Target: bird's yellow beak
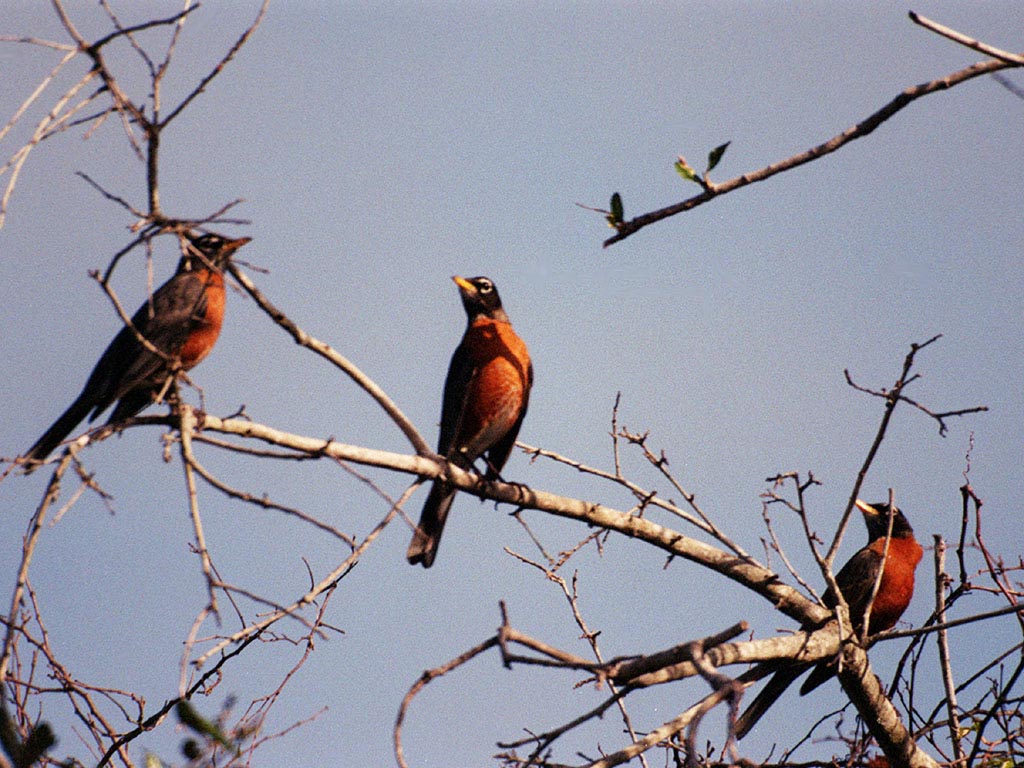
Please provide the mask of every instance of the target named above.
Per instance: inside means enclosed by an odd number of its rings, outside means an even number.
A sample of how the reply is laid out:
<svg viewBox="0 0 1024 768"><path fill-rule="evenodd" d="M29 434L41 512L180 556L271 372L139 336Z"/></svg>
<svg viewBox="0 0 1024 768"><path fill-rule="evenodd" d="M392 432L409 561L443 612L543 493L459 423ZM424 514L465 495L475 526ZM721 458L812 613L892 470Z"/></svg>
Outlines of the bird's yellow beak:
<svg viewBox="0 0 1024 768"><path fill-rule="evenodd" d="M470 292L476 292L476 288L472 282L460 276L457 275L452 277L452 279L460 289Z"/></svg>
<svg viewBox="0 0 1024 768"><path fill-rule="evenodd" d="M879 515L879 511L874 507L860 499L856 499L855 505L863 514L875 517Z"/></svg>

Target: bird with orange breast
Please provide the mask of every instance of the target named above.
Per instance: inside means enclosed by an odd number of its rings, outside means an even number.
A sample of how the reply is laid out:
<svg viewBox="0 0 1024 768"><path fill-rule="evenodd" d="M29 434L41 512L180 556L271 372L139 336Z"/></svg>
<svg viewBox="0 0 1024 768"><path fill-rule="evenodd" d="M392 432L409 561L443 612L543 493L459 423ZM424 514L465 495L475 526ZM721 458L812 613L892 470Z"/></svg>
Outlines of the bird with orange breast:
<svg viewBox="0 0 1024 768"><path fill-rule="evenodd" d="M864 617L870 603L868 636L891 629L904 613L913 596L916 568L923 555L922 547L916 540L911 526L901 511L886 504L869 504L858 499L855 503L863 516L868 530L868 543L851 558L836 575L836 583L848 606L852 628L858 635L862 632ZM817 663L795 663L780 667L747 709L737 720L735 728L736 738L743 738L797 677L813 666L813 670L800 688L800 694L804 695L817 688L836 674L835 662L830 660ZM823 596L824 604L833 610L838 602L835 593L830 589ZM876 581L879 587L872 602ZM771 662L770 666L779 667L779 662ZM815 627L804 626L805 631Z"/></svg>
<svg viewBox="0 0 1024 768"><path fill-rule="evenodd" d="M486 461L485 480L497 479L510 454L526 413L533 379L533 367L526 345L513 329L493 281L486 277L465 278L454 276L468 320L467 329L451 360L444 389L438 454L463 470L470 471L479 457ZM447 517L457 490L441 477L433 482L407 553L407 562L428 568L433 564Z"/></svg>
<svg viewBox="0 0 1024 768"><path fill-rule="evenodd" d="M101 356L78 397L21 458L30 473L88 416L91 421L116 402L108 423L116 423L135 415L153 402L164 390L173 371L189 371L209 354L217 341L223 321L226 299L223 271L233 253L251 238L227 239L215 234L185 235L184 251L175 274L154 292L151 298L132 317L132 327L124 326ZM151 347L139 341L139 335L146 339Z"/></svg>

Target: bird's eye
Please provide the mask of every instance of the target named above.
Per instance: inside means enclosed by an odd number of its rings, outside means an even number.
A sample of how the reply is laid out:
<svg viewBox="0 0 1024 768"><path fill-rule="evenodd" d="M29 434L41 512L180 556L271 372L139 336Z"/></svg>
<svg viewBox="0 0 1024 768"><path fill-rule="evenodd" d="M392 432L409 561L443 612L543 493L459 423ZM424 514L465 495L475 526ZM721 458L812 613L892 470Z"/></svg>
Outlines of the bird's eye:
<svg viewBox="0 0 1024 768"><path fill-rule="evenodd" d="M490 293L493 289L493 285L490 281L485 279L480 279L477 284L480 294L485 294Z"/></svg>
<svg viewBox="0 0 1024 768"><path fill-rule="evenodd" d="M211 253L220 249L225 241L219 235L207 233L192 241L193 246L204 253Z"/></svg>

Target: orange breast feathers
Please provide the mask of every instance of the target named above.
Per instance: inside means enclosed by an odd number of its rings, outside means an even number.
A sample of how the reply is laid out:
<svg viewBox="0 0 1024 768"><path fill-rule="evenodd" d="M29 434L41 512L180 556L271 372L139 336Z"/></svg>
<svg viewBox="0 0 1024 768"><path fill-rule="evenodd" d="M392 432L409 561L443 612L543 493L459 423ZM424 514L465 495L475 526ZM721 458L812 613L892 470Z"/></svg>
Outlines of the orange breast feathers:
<svg viewBox="0 0 1024 768"><path fill-rule="evenodd" d="M464 343L475 371L465 396L465 409L456 439L460 450L469 460L474 460L498 441L516 424L526 405L532 376L530 358L525 344L513 330L509 323L483 318L475 321L467 330Z"/></svg>
<svg viewBox="0 0 1024 768"><path fill-rule="evenodd" d="M204 269L195 273L195 278L205 281L205 312L192 320L196 325L188 336L179 354L182 365L186 370L191 369L207 356L214 347L222 327L226 301L225 285L223 275L217 271Z"/></svg>
<svg viewBox="0 0 1024 768"><path fill-rule="evenodd" d="M923 549L913 537L891 538L889 542L889 550L876 598L871 610L869 634L873 634L890 629L895 625L910 603L914 589L914 572L923 555ZM870 547L880 555L885 551L885 539L881 538L871 543Z"/></svg>

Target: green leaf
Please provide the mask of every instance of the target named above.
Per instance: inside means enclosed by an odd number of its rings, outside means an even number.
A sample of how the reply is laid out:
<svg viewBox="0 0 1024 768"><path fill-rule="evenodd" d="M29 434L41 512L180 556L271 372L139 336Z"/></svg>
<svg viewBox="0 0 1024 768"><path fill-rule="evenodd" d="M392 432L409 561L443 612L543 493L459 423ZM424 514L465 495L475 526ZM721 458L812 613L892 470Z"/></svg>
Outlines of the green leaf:
<svg viewBox="0 0 1024 768"><path fill-rule="evenodd" d="M720 145L711 151L708 156L708 164L706 173L708 173L716 167L720 161L731 143L731 140Z"/></svg>
<svg viewBox="0 0 1024 768"><path fill-rule="evenodd" d="M616 192L611 196L610 205L612 219L617 223L621 223L624 218L624 208L620 194Z"/></svg>
<svg viewBox="0 0 1024 768"><path fill-rule="evenodd" d="M674 164L675 169L685 180L697 183L700 182L699 176L689 164L681 156Z"/></svg>
<svg viewBox="0 0 1024 768"><path fill-rule="evenodd" d="M217 742L230 751L237 754L236 748L223 733L217 725L203 717L185 700L177 702L176 709L180 722L198 734L213 740Z"/></svg>

